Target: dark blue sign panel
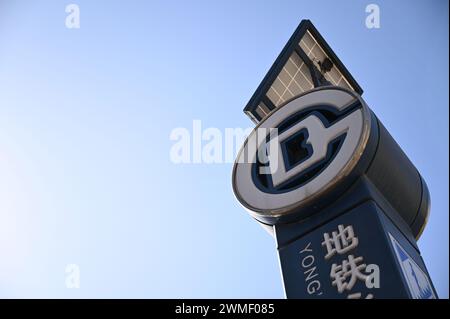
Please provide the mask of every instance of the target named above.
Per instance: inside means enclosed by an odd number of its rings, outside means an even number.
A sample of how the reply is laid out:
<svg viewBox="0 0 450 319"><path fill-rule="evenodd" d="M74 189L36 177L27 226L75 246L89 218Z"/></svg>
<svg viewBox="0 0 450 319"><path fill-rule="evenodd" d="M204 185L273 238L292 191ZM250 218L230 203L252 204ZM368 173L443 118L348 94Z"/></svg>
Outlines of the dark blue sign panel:
<svg viewBox="0 0 450 319"><path fill-rule="evenodd" d="M420 254L413 244L397 228L386 216L374 201L367 201L297 239L279 248L279 253L285 289L287 298L347 298L351 299L394 298L405 298L426 299L437 298Z"/></svg>

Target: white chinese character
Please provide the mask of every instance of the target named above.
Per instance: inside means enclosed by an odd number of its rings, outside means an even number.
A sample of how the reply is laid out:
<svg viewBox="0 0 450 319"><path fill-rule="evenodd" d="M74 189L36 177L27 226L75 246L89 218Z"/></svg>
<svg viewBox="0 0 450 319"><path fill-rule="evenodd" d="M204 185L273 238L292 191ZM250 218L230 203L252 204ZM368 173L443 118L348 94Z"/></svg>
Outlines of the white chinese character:
<svg viewBox="0 0 450 319"><path fill-rule="evenodd" d="M351 290L355 284L357 279L365 281L368 276L362 273L366 268L366 264L362 263L364 257L359 257L355 258L353 255L349 255L347 260L343 260L342 265L333 264L331 269L330 276L333 280L332 281L332 285L337 287L339 293L341 293L345 290Z"/></svg>
<svg viewBox="0 0 450 319"><path fill-rule="evenodd" d="M331 237L330 237L328 233L324 233L324 240L321 245L327 248L327 254L325 255L325 259L329 259L337 253L339 254L343 254L349 251L354 248L358 245L358 238L354 234L353 228L351 225L346 227L342 225L338 225L338 231L333 231Z"/></svg>
<svg viewBox="0 0 450 319"><path fill-rule="evenodd" d="M347 299L361 299L362 294L360 293L352 293L354 294L349 294L347 297ZM369 294L363 299L373 299L373 294Z"/></svg>

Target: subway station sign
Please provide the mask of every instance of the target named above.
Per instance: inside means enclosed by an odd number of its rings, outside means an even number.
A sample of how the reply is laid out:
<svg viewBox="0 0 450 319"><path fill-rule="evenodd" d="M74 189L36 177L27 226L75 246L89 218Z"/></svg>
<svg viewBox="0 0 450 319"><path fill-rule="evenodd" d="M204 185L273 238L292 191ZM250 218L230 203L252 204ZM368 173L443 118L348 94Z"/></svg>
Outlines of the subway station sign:
<svg viewBox="0 0 450 319"><path fill-rule="evenodd" d="M416 243L425 226L429 211L430 196L425 182L417 170L361 96L362 90L310 22L305 19L295 32L244 110L257 125L245 142L237 156L232 175L232 186L237 199L257 222L272 233L277 244L286 298L337 298L360 299L387 298L415 298L428 299L437 297Z"/></svg>

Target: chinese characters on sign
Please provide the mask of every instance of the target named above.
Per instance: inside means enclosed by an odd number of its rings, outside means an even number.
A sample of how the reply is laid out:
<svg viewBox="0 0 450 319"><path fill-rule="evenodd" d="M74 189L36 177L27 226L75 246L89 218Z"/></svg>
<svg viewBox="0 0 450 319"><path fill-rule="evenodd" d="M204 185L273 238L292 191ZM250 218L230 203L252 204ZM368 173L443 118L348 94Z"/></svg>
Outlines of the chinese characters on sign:
<svg viewBox="0 0 450 319"><path fill-rule="evenodd" d="M356 257L352 254L348 254L345 259L344 258L340 264L334 263L331 265L330 277L332 281L332 286L336 286L338 293L350 292L358 280L363 281L367 283L368 276L366 272L367 265L363 261L363 257ZM326 250L325 261L336 255L345 255L357 247L359 242L351 225L344 227L344 225L338 225L338 230L331 233L324 233L322 245ZM348 294L347 299L360 299L363 295L359 292ZM373 294L368 294L364 299L373 299Z"/></svg>

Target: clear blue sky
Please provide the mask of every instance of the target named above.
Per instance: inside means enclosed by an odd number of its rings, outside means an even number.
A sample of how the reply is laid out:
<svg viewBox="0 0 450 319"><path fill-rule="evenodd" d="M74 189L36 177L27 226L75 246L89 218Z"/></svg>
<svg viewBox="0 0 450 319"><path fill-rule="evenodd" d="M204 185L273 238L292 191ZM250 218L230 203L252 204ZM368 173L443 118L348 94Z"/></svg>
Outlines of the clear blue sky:
<svg viewBox="0 0 450 319"><path fill-rule="evenodd" d="M241 110L302 18L311 19L364 89L364 97L425 178L431 191L432 207L430 219L419 245L439 295L448 298L449 280L448 188L449 184L448 1L154 1L34 1L0 0L0 297L284 297L273 239L253 221L235 199L231 187L231 164L207 165L175 165L169 161L170 133L174 127L192 127L192 119L200 119L205 127L247 127L253 125ZM381 29L370 30L365 27L365 6L370 3L379 4L381 11ZM78 3L81 11L81 29L65 29L65 4ZM81 272L81 289L65 288L65 266L72 263L79 264Z"/></svg>

